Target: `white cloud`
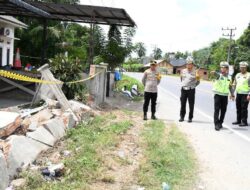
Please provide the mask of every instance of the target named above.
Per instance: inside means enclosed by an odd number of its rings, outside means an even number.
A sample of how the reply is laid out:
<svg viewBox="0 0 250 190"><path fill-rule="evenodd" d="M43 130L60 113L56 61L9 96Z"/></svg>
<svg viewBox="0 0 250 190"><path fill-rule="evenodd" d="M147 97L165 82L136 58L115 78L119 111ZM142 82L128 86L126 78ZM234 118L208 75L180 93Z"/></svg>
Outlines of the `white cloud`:
<svg viewBox="0 0 250 190"><path fill-rule="evenodd" d="M237 39L242 33L250 21L250 0L148 0L144 1L140 0L81 0L81 4L88 4L104 6L113 6L125 9L134 20L138 26L137 33L135 37L135 41L141 41L145 43L150 52L155 45L161 48L163 52L170 51L190 51L207 46L212 42L218 40L222 35L221 27L237 27L235 34Z"/></svg>

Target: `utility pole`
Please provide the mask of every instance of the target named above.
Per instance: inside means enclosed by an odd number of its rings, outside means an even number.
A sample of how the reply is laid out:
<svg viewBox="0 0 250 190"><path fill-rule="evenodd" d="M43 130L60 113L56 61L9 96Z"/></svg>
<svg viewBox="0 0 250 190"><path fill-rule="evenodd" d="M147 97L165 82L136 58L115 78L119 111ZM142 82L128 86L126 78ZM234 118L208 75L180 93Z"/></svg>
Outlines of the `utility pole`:
<svg viewBox="0 0 250 190"><path fill-rule="evenodd" d="M227 59L228 64L230 60L231 49L231 45L232 39L235 35L234 32L236 30L236 26L235 28L231 28L227 27L228 28L223 29L225 28L222 28L222 31L228 31L228 33L226 34L223 33L223 36L229 37L230 41L229 40L229 45Z"/></svg>

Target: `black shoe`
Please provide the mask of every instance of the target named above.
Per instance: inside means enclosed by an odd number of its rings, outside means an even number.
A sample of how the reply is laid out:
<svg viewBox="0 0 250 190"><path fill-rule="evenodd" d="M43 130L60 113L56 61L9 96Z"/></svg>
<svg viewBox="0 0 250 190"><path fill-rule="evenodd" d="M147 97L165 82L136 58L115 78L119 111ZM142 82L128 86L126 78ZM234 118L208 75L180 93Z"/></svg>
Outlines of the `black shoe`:
<svg viewBox="0 0 250 190"><path fill-rule="evenodd" d="M179 121L179 122L183 122L184 120L184 118L180 118Z"/></svg>
<svg viewBox="0 0 250 190"><path fill-rule="evenodd" d="M191 123L192 121L192 119L188 119L188 123Z"/></svg>
<svg viewBox="0 0 250 190"><path fill-rule="evenodd" d="M223 127L223 125L221 124L219 124L220 129L224 128Z"/></svg>
<svg viewBox="0 0 250 190"><path fill-rule="evenodd" d="M147 114L144 113L143 120L147 120Z"/></svg>
<svg viewBox="0 0 250 190"><path fill-rule="evenodd" d="M238 127L244 127L249 125L246 123L242 123L238 125L240 126Z"/></svg>
<svg viewBox="0 0 250 190"><path fill-rule="evenodd" d="M218 131L221 129L220 124L215 124L215 130Z"/></svg>
<svg viewBox="0 0 250 190"><path fill-rule="evenodd" d="M152 115L151 118L153 120L157 120L156 116L154 115Z"/></svg>
<svg viewBox="0 0 250 190"><path fill-rule="evenodd" d="M242 124L240 122L236 121L231 124L236 125Z"/></svg>

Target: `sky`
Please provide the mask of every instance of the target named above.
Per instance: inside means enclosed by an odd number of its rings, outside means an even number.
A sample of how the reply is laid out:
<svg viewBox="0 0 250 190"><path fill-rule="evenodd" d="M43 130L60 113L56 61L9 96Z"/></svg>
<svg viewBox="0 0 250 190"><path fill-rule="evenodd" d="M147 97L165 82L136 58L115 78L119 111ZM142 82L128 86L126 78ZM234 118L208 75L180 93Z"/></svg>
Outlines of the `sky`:
<svg viewBox="0 0 250 190"><path fill-rule="evenodd" d="M218 40L223 35L222 27L237 28L234 39L237 39L242 34L250 22L250 0L80 0L81 4L96 5L111 7L124 8L136 23L137 25L137 31L133 42L141 42L145 43L147 50L147 54L151 53L153 48L157 47L161 48L163 52L167 52L186 51L191 52L210 45L214 41ZM226 30L223 34L227 34Z"/></svg>

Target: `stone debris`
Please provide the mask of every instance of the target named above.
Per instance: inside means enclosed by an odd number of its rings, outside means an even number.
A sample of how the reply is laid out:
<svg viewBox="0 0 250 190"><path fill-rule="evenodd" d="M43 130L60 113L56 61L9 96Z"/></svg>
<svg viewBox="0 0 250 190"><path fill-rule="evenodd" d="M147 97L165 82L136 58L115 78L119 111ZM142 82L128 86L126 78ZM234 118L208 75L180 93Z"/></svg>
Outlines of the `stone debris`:
<svg viewBox="0 0 250 190"><path fill-rule="evenodd" d="M22 121L20 114L12 112L0 111L0 138L5 137L10 135L21 125Z"/></svg>
<svg viewBox="0 0 250 190"><path fill-rule="evenodd" d="M9 182L9 176L5 174L7 174L7 164L3 153L0 149L0 182L1 180L0 186L0 190L4 189L8 186Z"/></svg>
<svg viewBox="0 0 250 190"><path fill-rule="evenodd" d="M26 180L22 178L14 180L11 182L11 186L14 188L17 188L22 187L26 184Z"/></svg>
<svg viewBox="0 0 250 190"><path fill-rule="evenodd" d="M53 115L49 109L45 109L41 111L34 115L30 117L31 122L36 122L40 123L50 120L53 116Z"/></svg>
<svg viewBox="0 0 250 190"><path fill-rule="evenodd" d="M10 177L14 177L16 174L18 169L19 170L24 166L25 166L33 162L41 152L48 149L49 148L48 146L33 140L29 138L24 136L20 136L12 135L6 140L6 144L9 146L8 150L5 150L5 154L7 162L8 169L8 173Z"/></svg>
<svg viewBox="0 0 250 190"><path fill-rule="evenodd" d="M28 128L28 131L35 131L38 127L39 123L36 121L32 121L34 122L31 122Z"/></svg>
<svg viewBox="0 0 250 190"><path fill-rule="evenodd" d="M48 121L44 124L45 128L53 135L56 140L58 140L62 138L65 134L66 133L65 128L66 128L64 124L62 119L60 118L54 118L56 119L52 119Z"/></svg>
<svg viewBox="0 0 250 190"><path fill-rule="evenodd" d="M25 135L28 137L39 142L52 147L55 144L56 140L52 134L46 129L43 127L39 127L38 129L33 132L29 132Z"/></svg>
<svg viewBox="0 0 250 190"><path fill-rule="evenodd" d="M26 182L22 179L15 180L10 184L10 180L15 178L19 172L32 164L40 153L55 145L56 141L57 141L66 135L66 130L75 127L78 122L78 118L75 117L71 110L65 111L59 109L59 102L54 100L48 100L45 105L34 109L16 110L16 112L4 111L0 111L0 185L0 190L6 190L6 188L13 189L23 186ZM66 150L54 155L54 158L50 158L51 161L58 165L49 165L47 168L50 180L63 175L64 167L62 164L58 164L63 157L71 156L72 152ZM70 101L79 115L89 113L91 113L91 108L77 101ZM40 167L34 166L29 169L40 170ZM17 132L20 128L22 132Z"/></svg>

